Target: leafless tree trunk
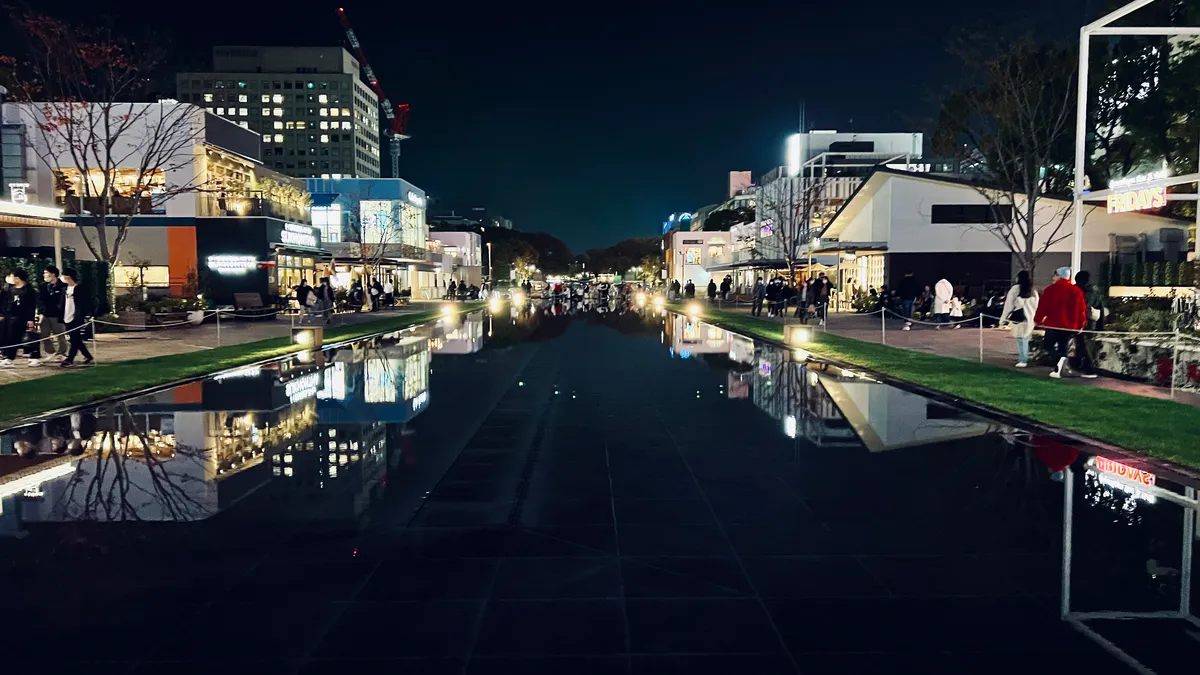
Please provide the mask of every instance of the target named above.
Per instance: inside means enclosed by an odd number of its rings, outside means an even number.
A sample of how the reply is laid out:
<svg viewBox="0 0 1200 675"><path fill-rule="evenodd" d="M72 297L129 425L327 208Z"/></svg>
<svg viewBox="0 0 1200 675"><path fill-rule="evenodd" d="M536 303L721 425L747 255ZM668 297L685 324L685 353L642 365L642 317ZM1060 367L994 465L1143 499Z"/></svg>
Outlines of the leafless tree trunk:
<svg viewBox="0 0 1200 675"><path fill-rule="evenodd" d="M817 236L831 215L826 193L832 179L825 176L802 176L781 177L762 186L759 190L760 231L754 242L753 257L763 259L782 258L788 269L789 284L794 278L794 273L807 249L808 244Z"/></svg>

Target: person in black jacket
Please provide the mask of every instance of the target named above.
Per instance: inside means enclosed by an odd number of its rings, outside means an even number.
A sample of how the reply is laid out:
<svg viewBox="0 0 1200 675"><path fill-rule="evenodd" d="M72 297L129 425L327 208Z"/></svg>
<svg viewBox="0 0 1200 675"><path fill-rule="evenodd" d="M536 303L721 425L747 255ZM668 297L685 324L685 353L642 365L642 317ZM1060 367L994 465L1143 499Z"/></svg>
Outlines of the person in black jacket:
<svg viewBox="0 0 1200 675"><path fill-rule="evenodd" d="M38 291L41 319L39 326L39 333L42 338L42 351L46 354L64 358L68 350L62 319L65 285L59 278L60 272L56 266L48 266L43 272L43 283L38 287Z"/></svg>
<svg viewBox="0 0 1200 675"><path fill-rule="evenodd" d="M36 324L37 296L32 286L28 285L28 275L24 270L18 269L9 274L10 292L6 314L4 346L0 353L3 357L0 361L0 367L12 367L17 354L19 344L29 342L26 338L27 334L32 333ZM24 347L29 359L29 367L41 366L39 342L35 339Z"/></svg>
<svg viewBox="0 0 1200 675"><path fill-rule="evenodd" d="M84 326L88 318L94 311L89 293L78 283L78 274L74 269L64 269L61 276L65 284L63 298L63 320L68 332L70 347L65 360L60 363L60 367L71 367L77 354L82 354L84 358L83 365L90 365L95 360L85 344L86 336Z"/></svg>
<svg viewBox="0 0 1200 675"><path fill-rule="evenodd" d="M897 294L900 300L901 310L905 323L904 330L909 330L912 324L911 321L913 314L914 304L916 299L920 293L920 287L911 269L905 273L898 286L897 290Z"/></svg>

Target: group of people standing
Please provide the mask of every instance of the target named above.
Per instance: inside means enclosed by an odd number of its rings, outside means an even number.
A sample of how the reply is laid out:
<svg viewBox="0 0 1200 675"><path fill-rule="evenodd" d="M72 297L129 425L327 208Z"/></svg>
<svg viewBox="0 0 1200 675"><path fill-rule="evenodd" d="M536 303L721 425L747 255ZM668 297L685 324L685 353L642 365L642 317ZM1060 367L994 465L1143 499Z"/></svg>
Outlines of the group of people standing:
<svg viewBox="0 0 1200 675"><path fill-rule="evenodd" d="M764 304L767 308L768 316L784 316L789 305L795 305L794 316L806 320L811 317L817 317L823 326L827 316L829 302L835 288L823 271L816 277L810 277L807 281L794 286L777 275L766 284L761 277L757 277L751 292L752 298L751 316L761 316Z"/></svg>
<svg viewBox="0 0 1200 675"><path fill-rule="evenodd" d="M85 326L88 318L94 311L90 295L84 292L80 285L78 272L70 268L60 271L57 267L49 266L43 271L43 282L36 289L29 283L28 274L23 268L12 271L5 278L6 285L0 292L0 368L13 368L19 351L23 350L28 358L28 367L42 366L43 355L60 359L60 367L71 367L78 355L83 354L83 366L95 361L85 343Z"/></svg>

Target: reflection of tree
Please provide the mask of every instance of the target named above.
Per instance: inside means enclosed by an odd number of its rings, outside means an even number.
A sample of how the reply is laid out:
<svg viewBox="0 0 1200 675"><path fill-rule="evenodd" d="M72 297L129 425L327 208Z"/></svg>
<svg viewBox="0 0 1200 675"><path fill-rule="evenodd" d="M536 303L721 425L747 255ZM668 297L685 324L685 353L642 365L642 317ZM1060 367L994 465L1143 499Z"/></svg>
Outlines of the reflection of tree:
<svg viewBox="0 0 1200 675"><path fill-rule="evenodd" d="M89 437L79 439L79 450L83 455L59 502L63 520L102 521L140 521L153 511L153 520L185 521L199 519L211 514L194 495L204 493L205 475L204 469L209 457L208 451L177 446L173 439L151 430L131 413L126 403L118 403L105 419L97 421L98 430ZM189 462L198 467L195 472L187 472ZM195 483L200 483L200 490L191 489Z"/></svg>

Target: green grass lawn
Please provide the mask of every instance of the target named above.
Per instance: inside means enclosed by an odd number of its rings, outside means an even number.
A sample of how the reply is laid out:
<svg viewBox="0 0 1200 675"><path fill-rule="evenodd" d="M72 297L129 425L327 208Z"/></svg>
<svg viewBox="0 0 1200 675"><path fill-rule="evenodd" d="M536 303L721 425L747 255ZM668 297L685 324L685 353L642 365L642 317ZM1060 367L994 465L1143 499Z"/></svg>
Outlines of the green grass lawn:
<svg viewBox="0 0 1200 675"><path fill-rule="evenodd" d="M1184 404L1049 379L1041 371L1025 374L990 365L896 348L818 332L813 343L804 348L811 353L855 365L1049 425L1073 431L1114 445L1200 469L1200 410ZM783 340L783 325L737 313L705 309L701 318L736 331L776 341Z"/></svg>
<svg viewBox="0 0 1200 675"><path fill-rule="evenodd" d="M180 354L113 363L69 370L47 377L0 386L0 414L5 422L47 411L97 400L127 392L203 375L299 351L289 336ZM416 313L397 315L353 325L326 329L323 340L328 343L400 329L429 321L441 316L440 309ZM456 305L461 313L477 310L485 305L481 302Z"/></svg>

